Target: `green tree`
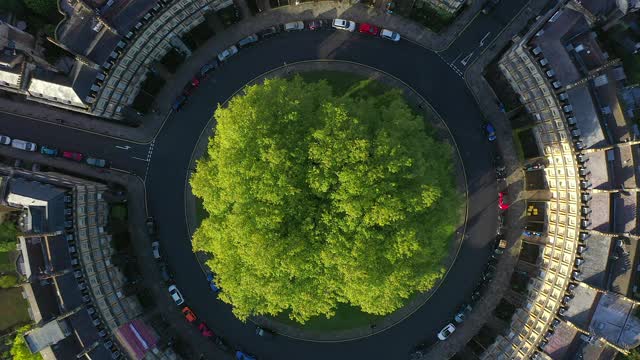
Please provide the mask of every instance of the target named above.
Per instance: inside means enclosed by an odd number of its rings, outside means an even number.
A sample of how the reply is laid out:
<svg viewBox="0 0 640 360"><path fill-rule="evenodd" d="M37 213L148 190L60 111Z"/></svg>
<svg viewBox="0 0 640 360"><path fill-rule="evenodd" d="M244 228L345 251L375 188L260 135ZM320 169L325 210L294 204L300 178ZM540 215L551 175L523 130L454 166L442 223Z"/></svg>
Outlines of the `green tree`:
<svg viewBox="0 0 640 360"><path fill-rule="evenodd" d="M207 157L199 161L191 183L195 195L201 199L209 215L194 234L193 249L213 254L208 264L216 274L216 280L222 289L219 298L233 306L234 315L243 320L252 315L288 313L300 323L319 315L331 317L339 303L349 303L368 313L382 315L400 308L411 294L431 288L445 271L442 265L457 221L461 202L453 182L450 147L431 138L422 118L413 114L399 91L391 91L377 97L335 96L327 82L305 83L300 77L292 80L274 79L247 89L245 95L231 100L228 107L216 110L216 135L210 140Z"/></svg>
<svg viewBox="0 0 640 360"><path fill-rule="evenodd" d="M39 360L43 357L38 353L33 355L28 348L23 338L23 334L28 331L32 327L29 325L23 327L18 330L14 339L10 352L13 360Z"/></svg>
<svg viewBox="0 0 640 360"><path fill-rule="evenodd" d="M23 0L26 7L33 11L35 13L46 18L51 16L57 12L57 0Z"/></svg>
<svg viewBox="0 0 640 360"><path fill-rule="evenodd" d="M10 288L16 286L18 282L18 278L14 275L9 274L7 275L1 275L0 278L0 288L7 289L5 288Z"/></svg>
<svg viewBox="0 0 640 360"><path fill-rule="evenodd" d="M9 221L5 221L0 224L0 251L8 251L15 250L16 246L17 238L17 234L18 232L15 224Z"/></svg>

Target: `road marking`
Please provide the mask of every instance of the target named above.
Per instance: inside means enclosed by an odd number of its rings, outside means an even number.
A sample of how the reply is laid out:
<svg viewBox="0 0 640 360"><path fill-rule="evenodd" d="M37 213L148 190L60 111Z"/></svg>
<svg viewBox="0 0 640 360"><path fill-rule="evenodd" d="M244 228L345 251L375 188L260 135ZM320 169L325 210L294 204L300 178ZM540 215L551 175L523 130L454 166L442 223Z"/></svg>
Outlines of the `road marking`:
<svg viewBox="0 0 640 360"><path fill-rule="evenodd" d="M145 184L147 179L149 169L150 167L151 159L155 145L155 137L151 142L149 146L148 154L147 155L147 165L145 171L144 180Z"/></svg>
<svg viewBox="0 0 640 360"><path fill-rule="evenodd" d="M463 66L467 66L466 65L469 61L475 52L476 51L472 51L472 52L460 61L460 64L461 62Z"/></svg>
<svg viewBox="0 0 640 360"><path fill-rule="evenodd" d="M115 147L119 149L128 150L132 147L127 145L126 146L122 146L116 145Z"/></svg>
<svg viewBox="0 0 640 360"><path fill-rule="evenodd" d="M133 159L144 161L148 161L148 159L146 159L135 157L130 157Z"/></svg>
<svg viewBox="0 0 640 360"><path fill-rule="evenodd" d="M121 172L128 174L131 174L131 172L121 169L112 167L110 167L110 170Z"/></svg>
<svg viewBox="0 0 640 360"><path fill-rule="evenodd" d="M482 38L480 42L480 46L481 48L484 44L484 42L491 33L492 32L487 32L483 38Z"/></svg>

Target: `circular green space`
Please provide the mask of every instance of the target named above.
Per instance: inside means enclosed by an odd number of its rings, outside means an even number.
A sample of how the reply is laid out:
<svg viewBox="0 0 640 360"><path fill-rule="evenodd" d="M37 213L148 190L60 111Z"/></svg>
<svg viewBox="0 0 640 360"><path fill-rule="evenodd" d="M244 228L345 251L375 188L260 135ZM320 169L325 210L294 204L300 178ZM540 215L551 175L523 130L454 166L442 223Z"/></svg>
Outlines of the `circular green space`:
<svg viewBox="0 0 640 360"><path fill-rule="evenodd" d="M217 283L221 288L219 299L232 305L234 314L243 321L250 316L265 315L283 323L315 331L332 331L368 326L399 309L412 298L433 288L446 272L444 261L449 254L449 245L459 221L463 200L455 189L451 146L436 139L435 131L406 103L400 91L388 88L374 80L347 73L319 71L301 74L289 79L277 78L246 88L242 95L234 97L226 107L219 107L215 114L217 124L206 153L199 161L190 182L196 202L199 227L193 236L193 249L210 254L207 265L214 271Z"/></svg>

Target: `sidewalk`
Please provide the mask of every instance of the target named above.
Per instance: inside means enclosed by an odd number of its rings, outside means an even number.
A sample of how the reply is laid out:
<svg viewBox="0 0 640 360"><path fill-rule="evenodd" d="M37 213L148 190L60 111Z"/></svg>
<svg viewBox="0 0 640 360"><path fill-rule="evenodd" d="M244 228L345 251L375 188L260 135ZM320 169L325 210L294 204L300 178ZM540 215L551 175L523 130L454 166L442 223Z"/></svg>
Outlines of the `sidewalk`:
<svg viewBox="0 0 640 360"><path fill-rule="evenodd" d="M331 1L305 2L295 6L285 6L263 12L251 17L245 0L235 1L245 17L242 21L217 34L195 51L169 80L157 96L152 113L142 118L140 127L131 127L115 121L98 118L57 108L26 100L15 101L23 97L11 95L0 97L0 111L20 115L40 121L76 128L129 140L136 143L147 143L153 140L162 127L170 111L170 105L180 93L183 87L204 64L213 58L212 54L216 54L250 34L257 32L271 26L297 20L330 19L341 17L360 22L370 22L382 27L392 29L398 32L404 37L425 47L437 51L444 50L468 24L482 6L483 1L475 1L457 17L455 21L439 35L411 20L397 15L387 14L383 11L360 4L350 5L347 1L337 2Z"/></svg>
<svg viewBox="0 0 640 360"><path fill-rule="evenodd" d="M506 237L509 244L508 249L501 257L497 266L496 276L485 293L491 296L484 296L475 306L469 317L446 342L439 342L431 348L425 359L448 359L458 352L462 351L474 335L489 321L494 317L493 312L496 307L510 287L510 280L517 262L521 245L520 235L525 225L524 211L525 203L521 196L524 185L524 176L520 168L520 164L512 137L511 126L505 114L501 112L496 103L497 98L493 90L483 76L483 70L498 55L500 51L510 43L513 36L517 34L528 21L539 14L549 0L531 0L521 13L509 25L487 50L465 72L465 80L486 118L491 120L495 127L498 135L498 144L509 174L506 187L500 190L513 194L518 194L518 198L514 200L506 214Z"/></svg>

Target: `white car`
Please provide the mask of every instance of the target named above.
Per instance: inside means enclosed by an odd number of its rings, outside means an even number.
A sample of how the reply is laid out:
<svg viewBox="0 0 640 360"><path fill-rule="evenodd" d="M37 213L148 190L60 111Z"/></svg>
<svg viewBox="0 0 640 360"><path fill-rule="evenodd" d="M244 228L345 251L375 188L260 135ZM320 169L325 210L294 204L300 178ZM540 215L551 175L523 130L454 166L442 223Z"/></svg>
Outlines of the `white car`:
<svg viewBox="0 0 640 360"><path fill-rule="evenodd" d="M380 36L385 39L387 39L395 42L399 41L401 37L400 36L398 33L385 29L382 29L381 33L380 31Z"/></svg>
<svg viewBox="0 0 640 360"><path fill-rule="evenodd" d="M33 152L37 150L37 145L33 143L26 141L18 139L13 139L11 142L11 146L18 149Z"/></svg>
<svg viewBox="0 0 640 360"><path fill-rule="evenodd" d="M286 23L284 26L284 30L287 31L299 31L304 29L304 23L301 21L296 21L294 22Z"/></svg>
<svg viewBox="0 0 640 360"><path fill-rule="evenodd" d="M352 21L341 19L334 19L332 24L332 28L333 27L340 30L345 30L350 32L354 32L356 27L356 23Z"/></svg>
<svg viewBox="0 0 640 360"><path fill-rule="evenodd" d="M226 49L217 56L219 61L222 62L226 60L230 57L238 53L238 50L236 46L234 45Z"/></svg>
<svg viewBox="0 0 640 360"><path fill-rule="evenodd" d="M152 242L152 252L155 259L159 259L161 258L160 253L160 249L159 251L160 246L158 241L154 241L156 242Z"/></svg>
<svg viewBox="0 0 640 360"><path fill-rule="evenodd" d="M169 293L176 304L176 305L180 306L184 303L184 299L183 297L175 285L172 285L168 287L168 289Z"/></svg>
<svg viewBox="0 0 640 360"><path fill-rule="evenodd" d="M0 144L6 145L10 145L11 143L11 138L7 137L9 136L0 135Z"/></svg>
<svg viewBox="0 0 640 360"><path fill-rule="evenodd" d="M443 341L447 339L455 330L456 329L454 325L451 323L450 323L444 327L437 335L438 338Z"/></svg>

